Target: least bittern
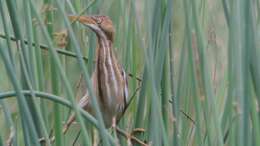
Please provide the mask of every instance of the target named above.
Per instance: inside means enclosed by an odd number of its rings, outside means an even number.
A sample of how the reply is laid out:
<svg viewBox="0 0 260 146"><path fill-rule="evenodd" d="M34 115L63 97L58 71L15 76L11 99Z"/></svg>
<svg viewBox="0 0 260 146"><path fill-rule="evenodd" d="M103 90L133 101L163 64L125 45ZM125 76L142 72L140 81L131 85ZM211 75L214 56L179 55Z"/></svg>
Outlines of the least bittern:
<svg viewBox="0 0 260 146"><path fill-rule="evenodd" d="M118 120L117 117L121 117L121 116L125 109L127 104L128 91L127 78L125 71L119 63L113 52L114 33L114 29L113 24L110 18L106 16L69 16L70 20L74 21L78 21L88 27L93 31L94 31L97 37L97 42L96 57L95 68L91 78L93 87L99 106L100 110L102 114L105 125L108 128ZM81 98L79 102L79 106L86 110L91 114L95 116L91 102L91 96L90 98L86 89L86 94ZM75 119L75 115L71 115L69 119L66 123L63 130L64 134L68 128Z"/></svg>

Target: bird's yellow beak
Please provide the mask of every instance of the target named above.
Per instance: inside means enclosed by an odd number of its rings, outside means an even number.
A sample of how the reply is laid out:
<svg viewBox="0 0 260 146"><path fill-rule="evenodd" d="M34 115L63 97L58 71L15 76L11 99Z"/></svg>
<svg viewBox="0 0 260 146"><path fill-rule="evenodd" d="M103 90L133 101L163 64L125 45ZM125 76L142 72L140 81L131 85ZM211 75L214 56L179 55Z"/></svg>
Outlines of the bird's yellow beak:
<svg viewBox="0 0 260 146"><path fill-rule="evenodd" d="M95 20L91 17L87 16L79 16L71 15L67 17L71 20L70 21L74 22L77 21L83 24L88 26L91 25L96 25L96 24Z"/></svg>
<svg viewBox="0 0 260 146"><path fill-rule="evenodd" d="M101 34L102 31L99 27L99 26L96 21L94 17L92 16L79 16L71 15L67 17L71 20L69 21L75 22L77 21L84 25L88 27L93 31L99 34Z"/></svg>

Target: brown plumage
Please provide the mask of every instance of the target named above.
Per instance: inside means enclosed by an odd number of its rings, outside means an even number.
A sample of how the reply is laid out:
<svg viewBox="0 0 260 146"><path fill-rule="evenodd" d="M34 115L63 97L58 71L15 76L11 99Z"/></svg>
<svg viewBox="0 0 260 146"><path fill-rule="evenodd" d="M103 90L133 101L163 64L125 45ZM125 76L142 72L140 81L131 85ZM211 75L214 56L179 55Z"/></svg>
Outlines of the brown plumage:
<svg viewBox="0 0 260 146"><path fill-rule="evenodd" d="M108 129L112 124L113 118L120 117L126 108L127 102L128 93L127 78L126 74L124 70L118 62L113 52L114 30L113 24L110 18L106 16L69 16L70 20L78 21L83 24L90 28L96 34L98 42L96 52L96 58L95 69L92 75L92 84L97 100L98 101L105 125ZM93 110L91 103L91 97L89 97L87 90L86 93L79 101L79 105L91 114L95 116ZM64 134L68 128L75 119L75 115L73 114L66 123L63 130Z"/></svg>

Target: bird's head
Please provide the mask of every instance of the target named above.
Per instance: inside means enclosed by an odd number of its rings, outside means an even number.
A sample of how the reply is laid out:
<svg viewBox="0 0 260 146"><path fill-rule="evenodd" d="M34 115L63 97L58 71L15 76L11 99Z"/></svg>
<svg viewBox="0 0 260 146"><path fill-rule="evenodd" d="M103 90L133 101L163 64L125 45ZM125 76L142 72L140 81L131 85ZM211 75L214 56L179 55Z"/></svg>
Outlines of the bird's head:
<svg viewBox="0 0 260 146"><path fill-rule="evenodd" d="M107 37L105 38L113 42L114 38L114 34L115 32L112 21L111 20L108 16L103 16L99 15L97 16L69 16L69 19L72 21L78 21L83 24L87 26L97 34L97 36L102 37Z"/></svg>

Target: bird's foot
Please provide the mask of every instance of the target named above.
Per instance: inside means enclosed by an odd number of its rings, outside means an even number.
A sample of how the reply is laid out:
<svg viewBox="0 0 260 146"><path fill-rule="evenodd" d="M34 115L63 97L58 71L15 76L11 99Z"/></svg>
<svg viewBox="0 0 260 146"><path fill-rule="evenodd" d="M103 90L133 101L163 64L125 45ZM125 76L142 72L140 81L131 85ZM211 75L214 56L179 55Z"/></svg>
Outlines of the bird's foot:
<svg viewBox="0 0 260 146"><path fill-rule="evenodd" d="M135 136L136 134L141 132L141 133L145 132L145 129L139 128L134 129L133 131L129 133L123 130L118 127L116 127L117 132L122 136L126 138L129 145L138 144L142 146L148 146L150 145L145 142L147 141L143 141L136 137Z"/></svg>
<svg viewBox="0 0 260 146"><path fill-rule="evenodd" d="M39 143L44 144L42 143L46 143L46 138L43 137L39 139L39 141L38 139ZM53 136L51 137L49 137L50 142L51 144L54 143L55 139L55 137Z"/></svg>
<svg viewBox="0 0 260 146"><path fill-rule="evenodd" d="M143 128L136 128L132 130L131 135L133 135L133 136L137 134L140 134L145 133L145 129Z"/></svg>

